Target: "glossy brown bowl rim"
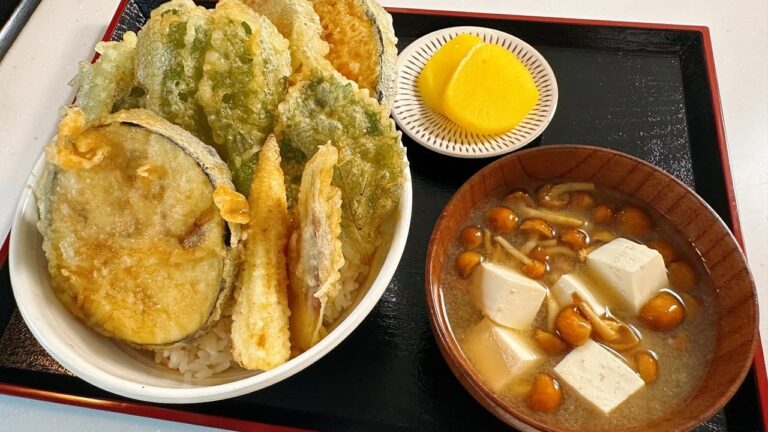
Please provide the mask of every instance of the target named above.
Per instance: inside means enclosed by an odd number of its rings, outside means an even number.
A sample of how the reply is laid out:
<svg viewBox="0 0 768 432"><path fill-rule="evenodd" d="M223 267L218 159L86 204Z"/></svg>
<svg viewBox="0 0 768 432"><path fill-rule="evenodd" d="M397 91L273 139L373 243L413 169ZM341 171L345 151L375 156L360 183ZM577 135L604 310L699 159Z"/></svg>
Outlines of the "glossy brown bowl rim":
<svg viewBox="0 0 768 432"><path fill-rule="evenodd" d="M743 251L731 230L705 200L689 187L672 175L660 168L646 161L625 153L601 147L578 144L558 144L520 150L495 160L479 170L463 183L443 208L435 224L431 234L425 262L425 293L430 325L440 351L452 372L469 393L488 411L509 425L524 431L546 431L557 432L563 429L554 428L530 417L521 412L488 389L462 352L458 342L449 329L450 325L440 294L440 286L432 283L438 275L432 273L432 264L436 254L435 239L440 226L447 220L450 208L456 204L458 196L462 195L473 179L485 176L509 160L529 153L561 150L588 150L594 153L604 153L612 156L625 158L656 171L683 189L708 211L728 235L721 241L731 241L745 267L751 289L752 305L754 309L754 322L751 331L751 342L746 362L739 367L738 379L734 380L707 410L697 415L687 422L680 425L677 430L689 430L709 419L722 409L731 399L743 382L753 363L754 355L758 339L759 311L755 282ZM646 425L651 426L646 423L626 428L632 430Z"/></svg>

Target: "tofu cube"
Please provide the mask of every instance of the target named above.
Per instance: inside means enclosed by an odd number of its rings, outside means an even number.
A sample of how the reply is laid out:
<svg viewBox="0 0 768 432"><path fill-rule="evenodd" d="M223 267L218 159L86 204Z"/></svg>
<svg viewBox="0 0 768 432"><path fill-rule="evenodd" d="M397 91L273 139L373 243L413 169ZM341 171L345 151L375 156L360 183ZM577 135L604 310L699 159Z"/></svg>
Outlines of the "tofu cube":
<svg viewBox="0 0 768 432"><path fill-rule="evenodd" d="M644 381L620 358L596 342L589 340L588 342L572 350L554 369L555 374L567 385L598 410L604 414L608 414L644 386Z"/></svg>
<svg viewBox="0 0 768 432"><path fill-rule="evenodd" d="M632 313L636 314L647 301L662 288L669 286L666 269L661 254L657 251L624 238L617 238L599 248L587 255L586 264L591 276L611 289L623 300Z"/></svg>
<svg viewBox="0 0 768 432"><path fill-rule="evenodd" d="M573 304L573 294L575 293L591 307L594 311L600 315L604 313L607 302L603 300L595 290L596 283L583 275L573 274L567 274L560 277L553 286L551 291L560 308Z"/></svg>
<svg viewBox="0 0 768 432"><path fill-rule="evenodd" d="M509 384L515 378L535 367L543 358L533 344L531 340L519 332L497 325L486 317L468 330L461 344L465 354L475 369L485 380L492 389L499 391Z"/></svg>
<svg viewBox="0 0 768 432"><path fill-rule="evenodd" d="M538 312L547 293L547 289L538 282L513 269L493 263L482 263L475 269L474 279L471 287L473 299L476 305L485 315L498 324L515 329L526 330L530 328Z"/></svg>

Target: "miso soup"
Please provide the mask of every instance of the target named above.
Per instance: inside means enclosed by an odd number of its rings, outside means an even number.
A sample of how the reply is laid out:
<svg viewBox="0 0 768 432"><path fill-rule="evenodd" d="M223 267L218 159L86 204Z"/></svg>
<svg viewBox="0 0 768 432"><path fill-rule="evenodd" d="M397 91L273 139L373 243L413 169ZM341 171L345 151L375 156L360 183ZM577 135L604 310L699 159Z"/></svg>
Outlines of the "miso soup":
<svg viewBox="0 0 768 432"><path fill-rule="evenodd" d="M586 183L535 184L483 202L468 214L462 230L456 233L442 271L442 295L452 333L477 373L499 397L541 422L575 430L609 431L621 426L640 425L661 416L686 400L703 378L710 363L715 344L717 312L714 305L714 293L699 255L665 218L627 196Z"/></svg>

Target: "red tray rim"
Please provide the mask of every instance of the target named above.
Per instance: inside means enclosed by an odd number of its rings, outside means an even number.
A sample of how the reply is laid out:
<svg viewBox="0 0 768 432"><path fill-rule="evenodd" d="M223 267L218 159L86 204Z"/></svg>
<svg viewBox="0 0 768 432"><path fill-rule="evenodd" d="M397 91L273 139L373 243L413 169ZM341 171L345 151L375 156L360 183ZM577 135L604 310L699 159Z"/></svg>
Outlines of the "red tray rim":
<svg viewBox="0 0 768 432"><path fill-rule="evenodd" d="M702 35L703 45L712 102L716 137L720 151L727 198L733 233L742 249L744 245L730 167L725 129L713 50L708 26L569 18L533 16L478 12L394 7L386 7L389 13L467 17L563 24L686 31L698 32ZM199 425L244 431L285 432L297 432L301 429L233 418L196 413L146 404L135 401L121 401L109 399L83 397L57 392L46 391L24 386L0 382L0 394L27 398L107 411ZM765 365L762 343L757 343L754 364L764 430L768 430L768 375ZM121 0L101 40L107 41L111 39L118 22L130 0ZM10 233L0 249L0 265L4 264L8 255Z"/></svg>

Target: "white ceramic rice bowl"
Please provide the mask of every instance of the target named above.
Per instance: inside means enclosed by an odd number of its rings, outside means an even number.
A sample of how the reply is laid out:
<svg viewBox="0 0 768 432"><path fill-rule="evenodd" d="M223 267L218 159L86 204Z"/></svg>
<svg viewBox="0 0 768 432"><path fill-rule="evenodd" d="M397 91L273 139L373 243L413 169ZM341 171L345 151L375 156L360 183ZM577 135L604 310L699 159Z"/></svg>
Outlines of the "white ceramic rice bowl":
<svg viewBox="0 0 768 432"><path fill-rule="evenodd" d="M99 334L71 315L57 299L50 285L47 264L42 248L42 237L35 226L38 218L36 200L32 190L43 170L45 157L41 157L30 175L15 214L10 241L9 266L14 296L20 312L33 335L53 358L80 378L98 387L119 395L144 401L166 403L192 403L213 401L234 397L255 391L279 382L299 372L324 356L349 335L371 311L383 294L394 274L404 250L410 224L412 205L412 185L408 167L399 206L385 226L383 238L390 240L389 244L385 241L377 252L371 274L360 292L364 293L324 338L312 348L284 364L266 372L256 372L234 368L204 379L185 380L179 372L155 363L149 355L143 355L125 344Z"/></svg>

